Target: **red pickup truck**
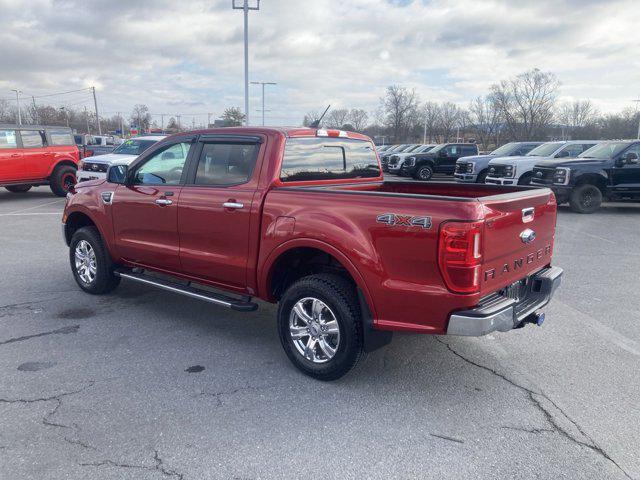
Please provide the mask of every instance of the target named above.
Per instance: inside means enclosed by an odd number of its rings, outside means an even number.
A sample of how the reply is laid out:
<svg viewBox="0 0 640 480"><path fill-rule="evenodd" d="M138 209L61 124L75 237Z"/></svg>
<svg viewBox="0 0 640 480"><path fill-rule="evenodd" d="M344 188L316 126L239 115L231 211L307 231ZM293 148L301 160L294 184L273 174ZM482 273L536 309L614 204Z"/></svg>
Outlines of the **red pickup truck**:
<svg viewBox="0 0 640 480"><path fill-rule="evenodd" d="M13 193L23 193L38 185L49 185L53 193L59 196L65 196L68 191L76 182L76 172L79 159L79 151L74 142L71 129L63 127L57 127L29 125L6 125L0 124L0 185Z"/></svg>
<svg viewBox="0 0 640 480"><path fill-rule="evenodd" d="M551 266L557 206L552 192L546 188L402 182L384 182L374 145L368 137L350 132L304 128L247 128L205 130L170 136L149 149L128 166L113 164L105 179L79 183L68 197L63 219L64 236L68 245L72 272L80 288L95 295L111 291L125 278L241 311L256 310L252 297L279 304L277 322L280 339L288 358L304 373L324 381L339 378L354 366L363 352L371 351L389 342L393 331L479 336L495 331L506 331L544 320L540 309L549 302L562 277L562 269Z"/></svg>

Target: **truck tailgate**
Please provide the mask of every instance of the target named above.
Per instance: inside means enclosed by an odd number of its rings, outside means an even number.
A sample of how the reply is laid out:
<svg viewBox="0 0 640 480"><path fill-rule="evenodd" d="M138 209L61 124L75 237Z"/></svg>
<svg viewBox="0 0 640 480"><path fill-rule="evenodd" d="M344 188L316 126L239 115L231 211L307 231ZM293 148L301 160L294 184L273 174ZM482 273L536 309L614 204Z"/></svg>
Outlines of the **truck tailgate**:
<svg viewBox="0 0 640 480"><path fill-rule="evenodd" d="M515 198L509 194L481 198L485 214L483 258L481 277L481 294L487 294L503 288L531 274L550 263L553 249L557 207L553 194L547 189L527 191L524 195L520 195Z"/></svg>

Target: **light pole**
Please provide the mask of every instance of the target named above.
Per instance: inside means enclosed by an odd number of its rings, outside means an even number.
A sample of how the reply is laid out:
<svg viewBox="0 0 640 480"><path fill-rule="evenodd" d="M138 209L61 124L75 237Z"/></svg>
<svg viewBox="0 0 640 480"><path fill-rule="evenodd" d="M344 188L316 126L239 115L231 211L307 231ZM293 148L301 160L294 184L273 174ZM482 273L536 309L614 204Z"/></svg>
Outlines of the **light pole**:
<svg viewBox="0 0 640 480"><path fill-rule="evenodd" d="M244 66L245 96L244 100L245 106L245 125L249 126L249 95L248 52L248 16L249 10L259 10L260 4L260 0L256 0L256 5L252 7L249 4L249 0L242 0L242 5L236 4L236 0L232 0L232 8L238 10L243 10L244 14Z"/></svg>
<svg viewBox="0 0 640 480"><path fill-rule="evenodd" d="M265 85L277 85L277 83L273 82L260 82L252 81L251 84L260 85L262 86L262 126L266 125L265 124Z"/></svg>
<svg viewBox="0 0 640 480"><path fill-rule="evenodd" d="M638 121L639 122L638 126L637 139L639 139L640 141L640 115ZM640 99L637 99L633 101L636 103L636 114L638 111L638 105L640 105Z"/></svg>
<svg viewBox="0 0 640 480"><path fill-rule="evenodd" d="M22 125L21 115L20 102L20 93L22 93L23 92L18 89L11 89L16 93L17 109L18 125Z"/></svg>

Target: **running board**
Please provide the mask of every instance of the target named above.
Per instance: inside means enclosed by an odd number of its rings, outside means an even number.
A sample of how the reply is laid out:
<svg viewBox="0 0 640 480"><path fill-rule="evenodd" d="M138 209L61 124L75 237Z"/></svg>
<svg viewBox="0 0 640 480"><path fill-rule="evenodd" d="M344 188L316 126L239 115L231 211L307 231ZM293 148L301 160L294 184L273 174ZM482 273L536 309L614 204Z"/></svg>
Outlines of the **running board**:
<svg viewBox="0 0 640 480"><path fill-rule="evenodd" d="M183 285L143 274L126 270L117 270L114 272L118 277L125 278L140 283L156 287L168 291L184 295L189 297L229 308L233 310L246 312L250 311L254 311L258 309L258 304L249 301L249 297L245 300L235 298L193 287L189 285Z"/></svg>

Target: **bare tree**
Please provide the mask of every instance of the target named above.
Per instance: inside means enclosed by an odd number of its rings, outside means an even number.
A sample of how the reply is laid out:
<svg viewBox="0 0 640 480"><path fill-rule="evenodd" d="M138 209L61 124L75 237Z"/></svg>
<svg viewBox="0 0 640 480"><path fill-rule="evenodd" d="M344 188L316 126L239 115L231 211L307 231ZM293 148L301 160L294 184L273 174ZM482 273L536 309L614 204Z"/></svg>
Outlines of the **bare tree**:
<svg viewBox="0 0 640 480"><path fill-rule="evenodd" d="M404 87L394 85L387 87L385 96L380 99L381 109L385 117L385 124L392 130L395 141L400 141L401 138L406 138L408 133L415 124L418 118L418 108L419 100L415 90L409 90Z"/></svg>
<svg viewBox="0 0 640 480"><path fill-rule="evenodd" d="M573 128L586 126L595 122L597 115L597 111L588 99L584 100L577 100L573 102L564 103L558 107L557 117L561 124Z"/></svg>
<svg viewBox="0 0 640 480"><path fill-rule="evenodd" d="M321 114L317 111L313 110L315 111L310 111L305 114L303 121L303 126L307 127L319 119Z"/></svg>
<svg viewBox="0 0 640 480"><path fill-rule="evenodd" d="M330 111L324 120L324 124L328 127L333 128L342 128L347 122L349 111L348 109L336 109Z"/></svg>
<svg viewBox="0 0 640 480"><path fill-rule="evenodd" d="M497 144L496 137L502 119L500 108L491 94L483 97L479 96L471 102L469 107L470 119L472 126L472 130L484 150L489 150L490 143Z"/></svg>
<svg viewBox="0 0 640 480"><path fill-rule="evenodd" d="M431 143L437 140L437 130L439 126L440 112L440 107L436 102L428 101L424 104L422 111L422 123L424 128L423 143Z"/></svg>
<svg viewBox="0 0 640 480"><path fill-rule="evenodd" d="M354 109L356 108L350 110L348 117L350 123L353 127L354 131L362 132L367 125L368 121L368 115L366 111L362 109Z"/></svg>
<svg viewBox="0 0 640 480"><path fill-rule="evenodd" d="M142 131L147 130L151 124L151 116L149 110L147 106L143 104L136 104L133 109L131 116L131 122L137 125L141 132Z"/></svg>
<svg viewBox="0 0 640 480"><path fill-rule="evenodd" d="M443 102L440 107L439 124L442 134L444 142L449 142L456 128L459 124L460 110L453 102Z"/></svg>
<svg viewBox="0 0 640 480"><path fill-rule="evenodd" d="M538 69L534 69L523 73L512 79L503 81L492 86L492 94L498 105L505 120L506 126L513 140L530 140L542 138L545 131L550 127L553 117L559 83L555 75L549 72L543 72Z"/></svg>

